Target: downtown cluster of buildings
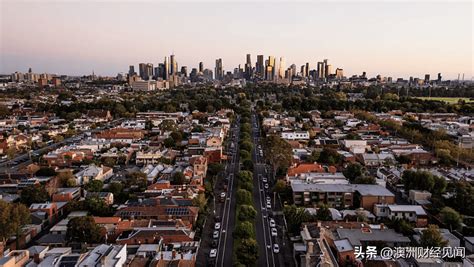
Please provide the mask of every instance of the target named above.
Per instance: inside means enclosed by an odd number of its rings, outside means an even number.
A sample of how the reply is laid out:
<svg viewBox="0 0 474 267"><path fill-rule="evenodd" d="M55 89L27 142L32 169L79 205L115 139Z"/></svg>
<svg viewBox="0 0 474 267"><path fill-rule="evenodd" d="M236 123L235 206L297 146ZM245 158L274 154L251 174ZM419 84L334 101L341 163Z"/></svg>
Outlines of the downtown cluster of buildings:
<svg viewBox="0 0 474 267"><path fill-rule="evenodd" d="M151 63L139 63L138 74L135 70L135 66L131 65L128 72L128 81L132 88L140 90L149 90L170 88L185 84L194 83L217 82L223 84L238 85L243 86L247 81L258 82L268 82L286 84L305 84L309 82L318 82L322 83L332 80L341 80L344 78L343 69L338 68L334 70L327 59L317 63L313 70L308 62L300 67L292 64L287 68L285 58L281 57L277 60L273 55L266 58L262 55L257 55L257 59L254 65L250 54L246 54L246 62L242 68L241 64L232 71L225 71L223 67L223 62L222 58L216 59L214 70L204 68L203 62L199 62L199 68L193 68L188 74L188 68L184 66L179 67L175 55L165 58L163 63L159 63L156 67Z"/></svg>

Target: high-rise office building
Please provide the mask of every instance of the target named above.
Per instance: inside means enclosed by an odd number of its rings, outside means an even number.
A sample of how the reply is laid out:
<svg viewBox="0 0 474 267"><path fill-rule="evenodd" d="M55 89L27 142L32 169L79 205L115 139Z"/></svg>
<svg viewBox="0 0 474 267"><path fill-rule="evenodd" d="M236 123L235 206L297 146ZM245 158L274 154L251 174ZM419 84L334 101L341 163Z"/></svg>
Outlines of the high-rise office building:
<svg viewBox="0 0 474 267"><path fill-rule="evenodd" d="M172 75L176 74L177 70L177 64L175 59L175 55L173 54L171 55L170 56L170 73L168 74Z"/></svg>
<svg viewBox="0 0 474 267"><path fill-rule="evenodd" d="M267 61L266 59L265 70L265 80L272 81L274 80L275 74L276 61L274 56L269 56Z"/></svg>
<svg viewBox="0 0 474 267"><path fill-rule="evenodd" d="M319 80L323 80L326 76L325 71L326 70L325 66L325 62L318 62L317 65L317 71L318 75L317 75Z"/></svg>
<svg viewBox="0 0 474 267"><path fill-rule="evenodd" d="M199 62L199 73L203 73L204 69L203 64L203 62Z"/></svg>
<svg viewBox="0 0 474 267"><path fill-rule="evenodd" d="M216 59L215 74L215 79L218 80L222 80L224 75L224 73L222 65L222 59L220 58L218 59Z"/></svg>
<svg viewBox="0 0 474 267"><path fill-rule="evenodd" d="M256 70L256 75L260 77L259 78L263 79L265 77L265 73L264 56L262 55L257 55Z"/></svg>
<svg viewBox="0 0 474 267"><path fill-rule="evenodd" d="M140 63L139 66L139 74L143 81L144 80L149 80L152 76L153 78L153 64L149 63Z"/></svg>
<svg viewBox="0 0 474 267"><path fill-rule="evenodd" d="M244 78L248 80L250 80L252 77L252 72L251 55L249 54L247 54L246 58L246 62L244 72Z"/></svg>
<svg viewBox="0 0 474 267"><path fill-rule="evenodd" d="M332 73L332 66L330 65L326 65L325 68L325 72L326 78L330 76Z"/></svg>
<svg viewBox="0 0 474 267"><path fill-rule="evenodd" d="M182 75L184 75L186 78L188 74L187 71L187 67L186 66L182 66L181 69L181 71L180 71Z"/></svg>
<svg viewBox="0 0 474 267"><path fill-rule="evenodd" d="M431 82L430 81L430 74L425 74L424 82L427 83Z"/></svg>
<svg viewBox="0 0 474 267"><path fill-rule="evenodd" d="M280 79L283 79L285 77L285 73L286 67L285 59L284 57L280 57L279 66L279 71L278 75Z"/></svg>
<svg viewBox="0 0 474 267"><path fill-rule="evenodd" d="M308 61L305 65L305 75L303 76L308 77L309 77L310 67Z"/></svg>
<svg viewBox="0 0 474 267"><path fill-rule="evenodd" d="M301 65L300 70L300 76L302 77L306 77L306 65Z"/></svg>
<svg viewBox="0 0 474 267"><path fill-rule="evenodd" d="M198 72L196 68L193 68L190 73L189 78L190 76L190 81L192 82L196 82L197 80L197 78Z"/></svg>
<svg viewBox="0 0 474 267"><path fill-rule="evenodd" d="M344 77L343 74L343 69L337 68L336 71L335 76L336 74L336 79L342 79Z"/></svg>
<svg viewBox="0 0 474 267"><path fill-rule="evenodd" d="M132 76L136 74L135 72L134 65L130 65L129 68L129 73L128 71L129 76ZM30 69L31 71L31 68Z"/></svg>
<svg viewBox="0 0 474 267"><path fill-rule="evenodd" d="M163 79L165 80L169 80L169 72L170 74L169 68L169 64L168 57L165 57L164 62L164 73L165 71Z"/></svg>
<svg viewBox="0 0 474 267"><path fill-rule="evenodd" d="M441 83L442 79L442 77L441 73L438 73L437 78L437 82L440 83Z"/></svg>
<svg viewBox="0 0 474 267"><path fill-rule="evenodd" d="M145 80L146 68L146 63L139 63L139 76L143 79L141 80Z"/></svg>

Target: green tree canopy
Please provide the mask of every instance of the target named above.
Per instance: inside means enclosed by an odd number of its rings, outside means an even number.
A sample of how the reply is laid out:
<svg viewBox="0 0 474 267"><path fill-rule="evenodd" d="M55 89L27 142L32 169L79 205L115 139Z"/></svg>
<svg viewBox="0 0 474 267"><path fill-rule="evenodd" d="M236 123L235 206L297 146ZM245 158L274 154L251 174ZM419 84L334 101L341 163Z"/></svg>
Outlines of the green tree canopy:
<svg viewBox="0 0 474 267"><path fill-rule="evenodd" d="M423 230L420 239L420 245L424 247L442 247L446 246L448 242L444 240L441 234L437 225L431 225L428 225L427 229Z"/></svg>
<svg viewBox="0 0 474 267"><path fill-rule="evenodd" d="M104 184L103 183L101 180L97 180L95 179L91 181L90 180L88 184L86 184L85 189L90 192L100 192L102 189Z"/></svg>
<svg viewBox="0 0 474 267"><path fill-rule="evenodd" d="M444 207L440 212L440 217L442 222L448 226L451 230L459 228L462 222L462 219L460 214L455 210L449 207Z"/></svg>
<svg viewBox="0 0 474 267"><path fill-rule="evenodd" d="M241 221L251 220L255 219L257 212L254 207L250 204L251 205L239 205L237 210L238 218Z"/></svg>
<svg viewBox="0 0 474 267"><path fill-rule="evenodd" d="M23 188L20 194L20 202L24 204L29 207L31 204L36 203L41 203L45 202L49 200L49 195L47 191L43 185L33 185Z"/></svg>
<svg viewBox="0 0 474 267"><path fill-rule="evenodd" d="M238 223L233 233L233 237L235 238L239 238L243 239L250 238L255 236L253 224L249 221L243 221Z"/></svg>
<svg viewBox="0 0 474 267"><path fill-rule="evenodd" d="M67 233L66 235L68 240L75 242L97 243L101 242L102 238L101 231L100 227L94 221L93 217L89 216L83 217L75 217L69 220L67 227Z"/></svg>
<svg viewBox="0 0 474 267"><path fill-rule="evenodd" d="M25 205L18 203L13 204L0 200L0 242L5 243L11 236L19 234L21 227L30 222L30 214L29 210Z"/></svg>

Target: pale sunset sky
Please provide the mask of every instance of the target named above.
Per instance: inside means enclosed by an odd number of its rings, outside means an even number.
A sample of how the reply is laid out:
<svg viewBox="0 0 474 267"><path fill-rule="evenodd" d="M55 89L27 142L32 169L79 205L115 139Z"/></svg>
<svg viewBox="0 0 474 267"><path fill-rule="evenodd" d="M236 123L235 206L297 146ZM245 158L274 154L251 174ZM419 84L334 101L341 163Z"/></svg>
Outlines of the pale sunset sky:
<svg viewBox="0 0 474 267"><path fill-rule="evenodd" d="M312 70L318 61L328 59L333 68L342 67L346 76L366 71L370 77L377 75L408 78L409 76L423 77L426 72L434 79L439 71L445 79L456 79L459 72L469 79L473 76L473 1L298 1L294 2L276 1L248 1L228 2L180 1L176 2L156 1L68 1L0 0L0 73L7 74L17 71L26 72L30 66L34 72L77 75L90 74L93 70L100 75L115 75L119 72L127 72L129 65L134 64L137 72L139 62L157 64L174 51L179 66L187 66L189 71L203 61L205 68L214 69L216 58L223 58L224 70L231 70L239 64L244 64L246 54L251 53L253 66L258 54L285 58L287 67L294 62L298 68L308 61Z"/></svg>

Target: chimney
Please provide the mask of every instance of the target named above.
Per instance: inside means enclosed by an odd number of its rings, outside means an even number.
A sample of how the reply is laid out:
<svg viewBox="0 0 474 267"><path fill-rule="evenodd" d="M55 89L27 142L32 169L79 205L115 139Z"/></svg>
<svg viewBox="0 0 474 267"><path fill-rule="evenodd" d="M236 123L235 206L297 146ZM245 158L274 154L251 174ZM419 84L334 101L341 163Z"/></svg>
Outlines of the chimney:
<svg viewBox="0 0 474 267"><path fill-rule="evenodd" d="M182 261L184 258L184 254L182 253L180 254Z"/></svg>
<svg viewBox="0 0 474 267"><path fill-rule="evenodd" d="M314 253L314 243L312 242L308 242L308 248L307 252L310 256L311 255Z"/></svg>
<svg viewBox="0 0 474 267"><path fill-rule="evenodd" d="M38 264L42 261L41 260L40 257L38 253L35 253L33 257L34 258L34 262Z"/></svg>
<svg viewBox="0 0 474 267"><path fill-rule="evenodd" d="M162 261L164 258L163 252L161 252L160 257Z"/></svg>
<svg viewBox="0 0 474 267"><path fill-rule="evenodd" d="M384 230L384 223L380 223L380 229L383 230Z"/></svg>
<svg viewBox="0 0 474 267"><path fill-rule="evenodd" d="M176 257L176 250L173 249L172 254L172 259L175 259Z"/></svg>

